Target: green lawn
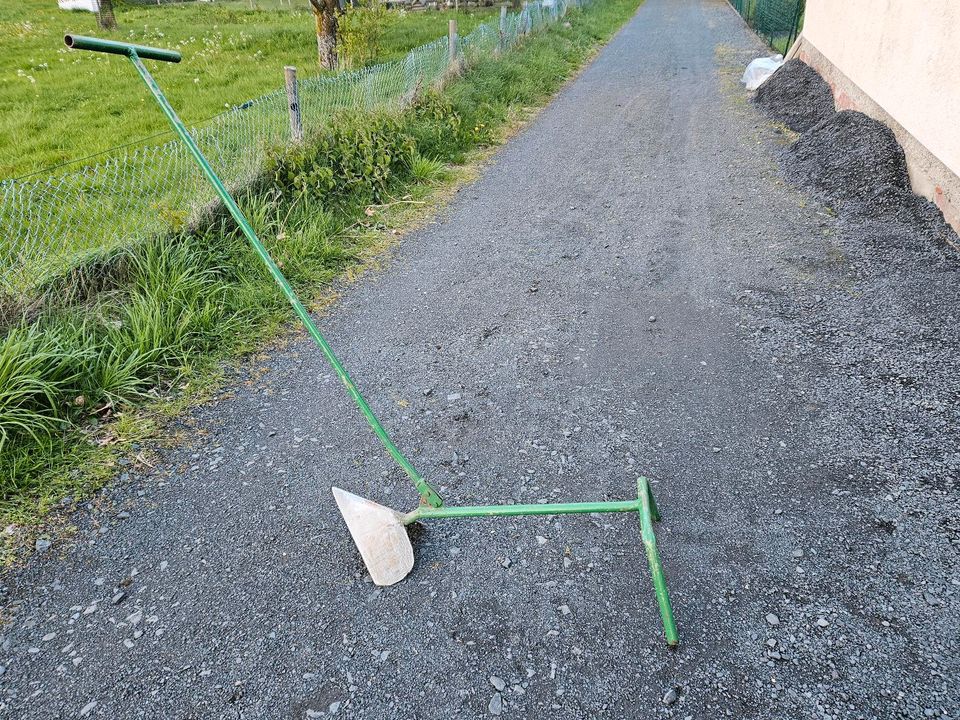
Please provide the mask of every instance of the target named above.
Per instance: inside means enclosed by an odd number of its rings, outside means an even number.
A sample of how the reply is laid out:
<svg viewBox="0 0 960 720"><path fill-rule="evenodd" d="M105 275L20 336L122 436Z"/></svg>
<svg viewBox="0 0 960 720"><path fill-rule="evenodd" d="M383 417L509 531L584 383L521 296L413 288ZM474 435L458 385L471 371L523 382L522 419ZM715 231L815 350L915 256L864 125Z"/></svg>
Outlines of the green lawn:
<svg viewBox="0 0 960 720"><path fill-rule="evenodd" d="M15 177L88 156L168 130L166 124L139 80L123 58L67 50L61 41L66 31L180 50L185 58L179 65L150 64L157 78L186 122L195 123L283 85L282 66L295 65L303 76L318 72L313 17L305 0L294 0L292 8L280 0L254 0L257 9L250 10L250 0L229 0L140 7L119 6L116 11L119 29L110 33L98 30L93 13L60 11L54 0L10 0L0 3L0 157L0 178ZM456 15L462 35L498 11L494 8L468 11L390 12L383 36L380 60L396 59L411 48L445 35L449 18Z"/></svg>

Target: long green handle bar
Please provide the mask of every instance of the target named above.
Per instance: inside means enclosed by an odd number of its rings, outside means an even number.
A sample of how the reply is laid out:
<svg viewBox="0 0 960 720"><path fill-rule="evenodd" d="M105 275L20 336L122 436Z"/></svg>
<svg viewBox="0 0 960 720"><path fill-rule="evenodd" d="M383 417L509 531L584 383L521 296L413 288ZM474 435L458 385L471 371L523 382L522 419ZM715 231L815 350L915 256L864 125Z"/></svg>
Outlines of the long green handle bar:
<svg viewBox="0 0 960 720"><path fill-rule="evenodd" d="M419 507L403 516L402 522L405 526L426 519L457 518L470 518L567 514L578 514L639 511L643 507L640 499L634 500L599 502L526 504L479 506L444 506L439 508Z"/></svg>
<svg viewBox="0 0 960 720"><path fill-rule="evenodd" d="M678 644L679 639L665 578L656 543L653 522L661 519L648 479L641 476L638 480L638 496L636 500L593 502L527 504L476 506L445 506L436 508L421 506L402 516L401 521L405 526L424 519L462 518L599 513L610 512L639 512L642 538L651 572L655 593L668 645L674 646Z"/></svg>
<svg viewBox="0 0 960 720"><path fill-rule="evenodd" d="M440 508L444 504L437 492L420 475L411 463L393 442L306 310L287 280L271 257L220 178L213 169L141 60L145 58L178 63L182 57L177 52L100 39L67 34L64 42L70 48L124 55L129 58L177 134L184 143L206 177L284 294L299 318L317 344L369 424L388 452L413 482L424 503L433 508Z"/></svg>

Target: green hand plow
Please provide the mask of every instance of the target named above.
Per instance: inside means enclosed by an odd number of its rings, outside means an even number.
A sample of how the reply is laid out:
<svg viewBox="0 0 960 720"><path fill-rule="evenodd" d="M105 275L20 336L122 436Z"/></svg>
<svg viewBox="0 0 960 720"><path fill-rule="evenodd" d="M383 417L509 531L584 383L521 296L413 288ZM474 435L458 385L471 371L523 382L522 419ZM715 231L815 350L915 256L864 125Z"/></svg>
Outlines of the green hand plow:
<svg viewBox="0 0 960 720"><path fill-rule="evenodd" d="M647 479L639 477L637 499L621 501L543 504L526 504L451 507L445 505L439 495L393 442L335 354L227 189L210 164L141 60L146 59L178 63L182 55L174 51L68 34L64 41L69 48L122 55L130 60L172 126L278 285L299 318L392 458L407 475L420 495L421 503L415 510L404 514L337 488L332 488L336 502L374 582L380 585L391 585L403 579L414 568L413 550L405 527L420 520L540 515L579 514L613 512L636 512L639 516L641 531L667 642L676 646L678 637L652 524L661 518Z"/></svg>

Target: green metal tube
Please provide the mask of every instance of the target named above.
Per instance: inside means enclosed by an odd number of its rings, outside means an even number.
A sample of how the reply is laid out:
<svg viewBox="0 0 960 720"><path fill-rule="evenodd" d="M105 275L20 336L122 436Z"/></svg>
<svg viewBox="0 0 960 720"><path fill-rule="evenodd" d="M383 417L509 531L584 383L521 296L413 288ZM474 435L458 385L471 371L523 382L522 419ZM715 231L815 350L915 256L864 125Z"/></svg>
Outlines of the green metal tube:
<svg viewBox="0 0 960 720"><path fill-rule="evenodd" d="M653 528L654 521L661 518L647 478L640 477L637 484L638 496L636 500L568 503L441 507L436 508L421 506L402 516L401 521L404 525L427 519L472 518L543 515L600 513L605 512L637 512L640 520L642 539L651 573L652 580L667 643L671 646L677 646L679 638Z"/></svg>
<svg viewBox="0 0 960 720"><path fill-rule="evenodd" d="M64 36L65 45L72 49L93 51L121 55L129 57L135 54L141 58L176 63L181 62L181 56L179 52L157 48L70 34Z"/></svg>
<svg viewBox="0 0 960 720"><path fill-rule="evenodd" d="M391 456L413 482L424 503L432 507L442 507L442 500L433 488L421 477L412 464L393 442L335 354L313 321L308 312L262 243L225 186L211 166L147 69L143 64L135 46L83 37L84 42L78 44L76 36L67 36L73 38L74 47L115 53L121 47L129 58L177 134L184 143L206 177L278 285L299 318L326 358L375 433ZM179 54L169 53L179 58Z"/></svg>
<svg viewBox="0 0 960 720"><path fill-rule="evenodd" d="M445 506L438 508L420 507L403 516L402 524L407 525L424 519L462 518L571 514L580 514L610 512L628 512L641 510L641 500L570 503L498 505L482 506Z"/></svg>
<svg viewBox="0 0 960 720"><path fill-rule="evenodd" d="M225 186L213 169L135 51L129 57L176 132L185 144L258 255L264 263L299 318L320 349L375 433L389 453L414 484L426 504L432 507L441 507L442 500L432 487L421 477L412 464L393 442L352 380L349 374L318 329L304 306L262 243Z"/></svg>
<svg viewBox="0 0 960 720"><path fill-rule="evenodd" d="M647 497L649 501L651 518L656 522L661 520L661 515L658 507L649 485L649 480L641 477L638 481L638 498L643 497L642 492L639 487L639 483L642 482L645 484L647 491Z"/></svg>
<svg viewBox="0 0 960 720"><path fill-rule="evenodd" d="M650 568L655 592L667 642L671 646L677 645L679 640L662 565L659 557L653 525L653 513L652 509L655 505L649 483L646 478L641 477L638 481L638 494L641 505L639 512L643 544L645 548Z"/></svg>

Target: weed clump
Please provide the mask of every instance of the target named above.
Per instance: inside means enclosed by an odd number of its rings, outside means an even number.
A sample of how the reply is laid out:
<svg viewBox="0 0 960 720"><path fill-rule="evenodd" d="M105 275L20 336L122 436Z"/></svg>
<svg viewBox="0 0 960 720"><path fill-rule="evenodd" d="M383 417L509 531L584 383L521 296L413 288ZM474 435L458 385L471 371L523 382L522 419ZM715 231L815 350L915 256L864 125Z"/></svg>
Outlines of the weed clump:
<svg viewBox="0 0 960 720"><path fill-rule="evenodd" d="M276 149L270 153L267 171L272 177L273 186L286 197L308 196L339 203L379 202L383 200L391 184L408 170L416 149L415 142L405 130L402 120L397 114L342 112L305 143L289 148Z"/></svg>

